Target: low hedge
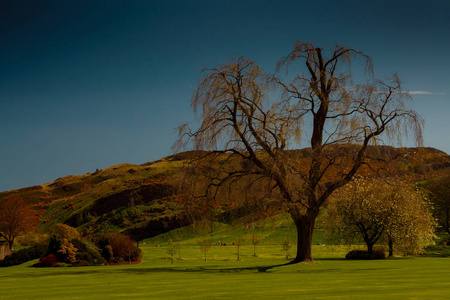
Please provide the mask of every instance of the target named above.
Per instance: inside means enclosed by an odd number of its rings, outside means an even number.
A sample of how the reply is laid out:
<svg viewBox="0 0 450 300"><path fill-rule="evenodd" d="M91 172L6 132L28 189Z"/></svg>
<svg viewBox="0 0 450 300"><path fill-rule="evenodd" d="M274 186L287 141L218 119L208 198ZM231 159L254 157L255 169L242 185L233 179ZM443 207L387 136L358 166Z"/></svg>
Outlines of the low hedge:
<svg viewBox="0 0 450 300"><path fill-rule="evenodd" d="M368 251L364 250L353 250L349 252L344 256L348 259L359 260L381 259L387 258L383 250L373 250L370 254Z"/></svg>
<svg viewBox="0 0 450 300"><path fill-rule="evenodd" d="M17 265L36 259L40 258L46 254L48 249L48 245L36 245L31 247L23 249L19 251L7 256L2 260L0 262L0 267L6 267L10 266Z"/></svg>

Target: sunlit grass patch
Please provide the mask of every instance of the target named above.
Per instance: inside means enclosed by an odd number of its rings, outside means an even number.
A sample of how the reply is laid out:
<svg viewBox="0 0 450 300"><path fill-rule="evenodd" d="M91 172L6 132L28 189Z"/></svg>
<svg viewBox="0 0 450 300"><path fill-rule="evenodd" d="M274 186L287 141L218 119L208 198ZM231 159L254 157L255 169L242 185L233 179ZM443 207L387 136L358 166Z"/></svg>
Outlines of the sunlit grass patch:
<svg viewBox="0 0 450 300"><path fill-rule="evenodd" d="M326 246L313 246L315 263L288 265L278 245L260 245L258 257L252 257L253 250L250 244L242 247L241 261L236 261L235 247L213 245L209 253L207 262L203 261L203 255L197 246L185 246L182 251L182 260L175 260L173 265L167 258L166 248L147 245L142 247L144 255L142 263L138 265L130 265L91 267L51 268L38 269L26 267L32 263L1 269L0 278L2 285L0 292L0 299L129 299L157 298L180 299L218 298L253 299L305 298L336 299L407 299L414 298L445 299L450 291L450 273L448 258L420 257L399 258L374 261L347 261L343 257L349 247L339 247L333 251L328 251Z"/></svg>

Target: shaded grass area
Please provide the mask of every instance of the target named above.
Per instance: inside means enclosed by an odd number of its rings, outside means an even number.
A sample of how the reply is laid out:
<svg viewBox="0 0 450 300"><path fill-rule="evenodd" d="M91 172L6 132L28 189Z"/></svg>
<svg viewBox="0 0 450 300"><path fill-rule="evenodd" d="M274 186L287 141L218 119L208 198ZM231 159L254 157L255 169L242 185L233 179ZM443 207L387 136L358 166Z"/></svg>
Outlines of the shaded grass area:
<svg viewBox="0 0 450 300"><path fill-rule="evenodd" d="M246 227L242 226L245 222L240 223L239 219L235 221L239 224L230 224L215 222L207 225L212 226L211 232L208 230L206 238L210 240L214 243L222 242L230 245L239 238L243 238L247 245L252 245L252 237L254 234L261 245L280 245L288 238L293 246L297 243L297 232L292 220L288 215L281 214L258 222ZM199 236L202 234L196 230L194 225L184 227L175 229L169 232L150 238L144 240L144 242L152 244L166 245L170 237L173 240L179 239L183 240L183 244L196 247ZM323 229L317 227L314 231L312 244L327 244L328 240L328 233Z"/></svg>
<svg viewBox="0 0 450 300"><path fill-rule="evenodd" d="M332 252L324 246L314 246L315 263L288 265L280 246L274 245L261 245L258 249L258 257L253 257L253 248L248 245L241 248L241 261L236 261L235 246L213 246L208 253L208 260L204 263L203 256L198 247L186 246L181 251L183 260L175 260L173 264L168 260L165 247L143 246L144 255L142 264L130 265L98 267L62 268L35 269L27 267L28 264L2 269L0 275L1 288L0 299L140 299L147 298L194 299L281 299L303 298L312 299L443 299L447 298L450 291L450 262L448 258L426 257L400 258L372 261L348 261L342 258L348 247L337 248Z"/></svg>

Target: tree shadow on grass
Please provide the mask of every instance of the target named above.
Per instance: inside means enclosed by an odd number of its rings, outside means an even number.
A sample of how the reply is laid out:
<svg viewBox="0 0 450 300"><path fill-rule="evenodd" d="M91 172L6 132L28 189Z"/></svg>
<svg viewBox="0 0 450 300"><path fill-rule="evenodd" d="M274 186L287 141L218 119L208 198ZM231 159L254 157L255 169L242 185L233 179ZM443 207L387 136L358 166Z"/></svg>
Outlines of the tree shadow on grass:
<svg viewBox="0 0 450 300"><path fill-rule="evenodd" d="M181 267L145 267L123 268L117 269L106 266L102 268L91 269L88 267L82 269L72 268L69 271L67 268L55 270L52 268L47 269L50 272L28 273L24 273L10 274L6 277L35 278L40 277L73 276L118 274L137 275L143 275L155 273L165 273L169 272L178 273L211 273L209 274L232 273L236 274L243 273L271 273L270 271L275 268L295 265L289 262L287 263L264 266L236 267L226 268L217 265L193 267L189 268ZM342 272L342 269L338 268L331 269L327 268L323 269L299 268L300 269L291 269L291 272L300 273L319 273ZM370 270L374 269L352 269L347 271L350 272ZM296 265L301 266L301 263ZM381 268L386 269L390 268Z"/></svg>
<svg viewBox="0 0 450 300"><path fill-rule="evenodd" d="M288 262L283 264L280 264L265 266L226 268L215 265L202 267L202 266L189 268L179 267L145 267L123 268L112 268L108 266L100 268L90 269L90 267L84 267L80 269L76 267L68 269L68 268L60 269L62 268L46 268L44 272L40 272L8 274L8 278L15 277L26 278L51 277L73 275L113 274L122 273L140 275L155 273L171 272L182 273L244 273L242 272L265 273L274 268L290 265Z"/></svg>
<svg viewBox="0 0 450 300"><path fill-rule="evenodd" d="M266 266L245 267L227 268L221 268L218 266L198 267L190 268L178 268L174 267L168 268L132 268L117 270L117 272L121 272L134 275L156 273L164 272L187 273L235 273L233 274L242 273L271 273L270 270L279 267L289 266L294 264L288 263L284 263L286 264L281 264ZM342 272L342 268L328 268L322 269L300 268L298 269L292 269L291 272L300 273L319 273ZM361 271L373 270L373 268L360 268L358 269L354 269L348 270L348 272ZM384 270L392 269L393 268L380 268ZM380 269L379 267L374 269ZM298 264L299 266L302 264Z"/></svg>
<svg viewBox="0 0 450 300"><path fill-rule="evenodd" d="M8 274L4 277L11 278L28 278L49 277L53 277L69 275L84 275L101 274L114 273L106 269L104 270L95 269L97 270L90 269L92 270L87 269L83 270L79 269L77 270L74 266L71 271L67 271L67 268L41 268L41 270L45 269L45 272L29 272L31 273L20 272L13 274ZM4 276L0 275L0 279Z"/></svg>
<svg viewBox="0 0 450 300"><path fill-rule="evenodd" d="M288 263L279 264L266 266L236 267L226 268L218 266L212 266L185 268L181 267L177 267L151 268L152 267L144 268L129 268L125 269L117 270L117 272L121 272L133 274L144 274L149 273L168 272L191 273L237 273L246 272L265 273L270 270L277 267L287 266L291 264Z"/></svg>
<svg viewBox="0 0 450 300"><path fill-rule="evenodd" d="M174 272L175 273L260 273L271 273L271 269L282 267L295 265L300 266L303 264L312 264L310 263L302 263L294 264L290 262L280 264L261 266L235 267L225 267L217 265L190 267L177 267L173 266L169 267L141 267L138 265L134 265L134 267L117 268L106 266L99 268L91 269L91 267L73 268L67 269L69 268L46 268L45 272L20 273L14 274L8 274L8 277L19 277L23 278L28 277L50 277L72 275L116 274L121 273L127 274L142 275L154 273ZM327 268L323 269L300 268L291 271L298 273L314 273L327 272L342 271L340 268L332 269ZM322 261L349 261L344 258L318 258L313 262L319 263ZM389 258L392 259L406 259L404 258ZM359 269L360 271L364 269ZM353 272L354 270L349 270Z"/></svg>

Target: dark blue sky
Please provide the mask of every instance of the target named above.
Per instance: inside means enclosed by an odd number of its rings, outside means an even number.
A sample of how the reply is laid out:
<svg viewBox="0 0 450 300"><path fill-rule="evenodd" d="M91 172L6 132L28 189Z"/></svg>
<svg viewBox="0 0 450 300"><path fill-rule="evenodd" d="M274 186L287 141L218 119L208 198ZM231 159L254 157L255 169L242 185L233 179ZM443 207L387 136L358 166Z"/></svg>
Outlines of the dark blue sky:
<svg viewBox="0 0 450 300"><path fill-rule="evenodd" d="M194 118L190 105L190 97L202 69L230 59L234 55L245 55L257 61L266 72L273 72L277 60L291 52L295 40L309 41L325 46L341 44L363 51L374 59L376 77L382 77L398 72L415 100L414 108L425 118L425 145L450 153L448 133L450 126L450 2L445 0L413 1L218 1L151 1L17 0L0 0L0 191L14 189L52 181L61 176L87 173L119 163L145 163L171 154L171 146L176 138L175 127Z"/></svg>

